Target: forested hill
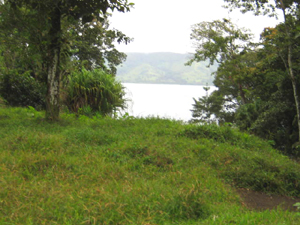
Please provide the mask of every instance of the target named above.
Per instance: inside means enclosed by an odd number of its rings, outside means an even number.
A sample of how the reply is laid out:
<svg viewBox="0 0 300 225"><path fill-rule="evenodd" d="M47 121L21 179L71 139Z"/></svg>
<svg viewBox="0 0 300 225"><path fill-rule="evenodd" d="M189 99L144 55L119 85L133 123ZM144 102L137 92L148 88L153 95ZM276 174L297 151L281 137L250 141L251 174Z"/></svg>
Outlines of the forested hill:
<svg viewBox="0 0 300 225"><path fill-rule="evenodd" d="M167 53L160 52L158 53L127 53L127 60L123 64L118 67L117 77L120 81L124 82L133 83L149 83L172 84L176 84L207 85L212 85L213 77L211 74L217 69L217 66L215 65L209 68L207 66L208 62L195 63L191 66L185 66L184 64L188 61L191 56L189 54Z"/></svg>

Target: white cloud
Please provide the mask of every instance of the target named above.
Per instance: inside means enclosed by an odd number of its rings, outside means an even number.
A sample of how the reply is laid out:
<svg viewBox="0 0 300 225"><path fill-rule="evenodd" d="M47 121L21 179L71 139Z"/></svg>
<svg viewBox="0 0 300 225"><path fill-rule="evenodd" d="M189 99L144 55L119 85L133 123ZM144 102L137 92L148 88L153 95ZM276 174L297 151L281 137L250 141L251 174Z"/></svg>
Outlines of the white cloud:
<svg viewBox="0 0 300 225"><path fill-rule="evenodd" d="M222 8L223 0L136 0L130 0L135 3L134 9L127 13L122 13L114 12L112 18L110 18L112 26L120 30L129 36L134 38L134 41L128 45L119 45L118 50L126 52L175 52L182 53L193 52L192 44L190 40L191 26L196 23L204 21L210 21L225 18L230 18L241 27L249 28L258 38L264 27L273 26L278 22L274 18L262 17L256 17L249 13L244 15L237 11L229 14L227 9Z"/></svg>

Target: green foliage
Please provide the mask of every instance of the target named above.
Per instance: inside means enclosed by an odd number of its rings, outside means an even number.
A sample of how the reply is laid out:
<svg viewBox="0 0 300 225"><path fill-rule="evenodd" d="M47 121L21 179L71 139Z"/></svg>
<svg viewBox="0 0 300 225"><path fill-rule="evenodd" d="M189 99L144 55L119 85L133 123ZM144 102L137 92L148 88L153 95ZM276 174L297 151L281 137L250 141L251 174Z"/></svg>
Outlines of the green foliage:
<svg viewBox="0 0 300 225"><path fill-rule="evenodd" d="M261 106L261 104L262 104L260 99L257 99L254 103L250 103L240 106L237 110L235 116L237 126L242 130L247 130L255 121L258 118Z"/></svg>
<svg viewBox="0 0 300 225"><path fill-rule="evenodd" d="M45 109L45 96L46 88L44 84L39 82L31 75L30 71L23 73L16 70L10 70L9 72L1 75L0 78L0 94L8 105L13 106L32 106L39 109Z"/></svg>
<svg viewBox="0 0 300 225"><path fill-rule="evenodd" d="M234 145L238 143L240 147L249 148L255 147L258 144L255 142L251 143L253 140L252 136L248 134L244 133L240 133L238 130L233 128L229 125L219 126L215 124L205 125L194 125L192 124L184 128L186 129L179 134L193 139L210 139L216 141L216 142L227 143Z"/></svg>
<svg viewBox="0 0 300 225"><path fill-rule="evenodd" d="M114 73L116 72L116 65L120 64L125 58L125 54L118 52L115 48L114 41L129 43L130 39L121 32L117 30L112 30L108 28L109 24L107 20L108 16L107 10L117 10L121 12L127 12L134 5L123 0L117 1L113 1L75 0L77 1L49 0L40 1L38 0L9 0L1 3L1 20L0 25L1 31L0 40L4 47L1 46L2 54L6 56L1 66L8 70L21 69L25 72L29 70L33 72L35 79L47 83L46 101L46 118L53 120L58 120L60 109L60 84L62 77L70 73L77 67L85 66L89 69L96 67Z"/></svg>
<svg viewBox="0 0 300 225"><path fill-rule="evenodd" d="M66 81L65 103L71 112L74 112L90 116L95 113L99 112L103 115L112 115L118 110L125 108L124 89L120 82L116 81L114 76L106 73L102 70L97 69L90 71L83 69L80 71L74 72L73 74L69 75Z"/></svg>
<svg viewBox="0 0 300 225"><path fill-rule="evenodd" d="M198 100L194 99L193 109L191 110L192 112L192 117L193 117L190 121L190 122L195 123L212 123L217 122L220 124L222 124L226 122L233 122L234 118L234 114L232 110L230 111L228 110L229 108L234 106L234 104L232 104L226 107L224 107L225 103L225 99L223 95L218 91L214 91L211 95L208 96L208 95L198 98Z"/></svg>
<svg viewBox="0 0 300 225"><path fill-rule="evenodd" d="M0 95L0 107L5 107L6 103L6 102Z"/></svg>
<svg viewBox="0 0 300 225"><path fill-rule="evenodd" d="M117 66L123 62L126 58L126 54L118 51L115 47L115 42L122 43L122 42L126 44L130 43L131 39L125 35L121 31L114 29L110 29L109 25L109 17L106 15L105 20L100 21L94 18L93 21L82 24L83 23L74 24L71 29L68 29L65 33L66 38L68 41L68 45L65 46L65 53L71 56L70 67L83 67L88 70L91 70L96 68L101 69L108 73L115 75L117 70Z"/></svg>
<svg viewBox="0 0 300 225"><path fill-rule="evenodd" d="M248 12L252 12L256 15L267 15L272 17L275 16L276 18L278 11L275 10L277 9L288 8L292 11L294 8L294 3L298 4L298 0L277 0L273 1L259 0L223 0L227 3L226 8L228 8L231 10L236 8L240 8L241 12L244 13Z"/></svg>
<svg viewBox="0 0 300 225"><path fill-rule="evenodd" d="M186 65L190 65L194 62L198 62L202 61L209 60L209 65L213 65L215 62L222 63L228 60L232 59L242 51L246 51L249 47L248 43L252 38L252 34L247 30L243 28L239 28L235 25L229 20L223 18L223 21L217 20L210 22L203 22L193 25L191 35L191 39L195 41L196 47L196 52L191 60Z"/></svg>
<svg viewBox="0 0 300 225"><path fill-rule="evenodd" d="M231 9L239 8L243 13L251 11L256 15L267 15L276 17L278 11L283 12L283 22L279 24L274 28L266 27L261 35L262 47L259 51L260 55L254 68L257 70L254 74L263 76L263 82L270 79L274 85L272 90L268 84L263 87L258 88L265 91L261 95L255 96L265 100L259 110L260 115L256 112L252 119L255 122L248 126L261 136L268 136L276 141L276 147L290 155L299 156L299 149L292 147L300 140L300 110L299 89L299 65L298 67L299 55L299 2L292 0L281 0L269 1L259 0L255 1L251 0L225 0L227 7ZM282 86L286 86L286 79L290 84L287 90L283 90ZM272 124L270 122L270 117L276 122ZM269 77L272 72L273 77L271 80ZM254 88L253 92L257 94ZM274 79L276 83L273 83ZM277 102L274 101L276 98Z"/></svg>
<svg viewBox="0 0 300 225"><path fill-rule="evenodd" d="M212 117L221 124L229 122L243 130L247 130L274 143L275 147L290 156L299 157L299 151L297 147L299 136L298 124L299 119L297 111L297 95L299 95L299 69L295 63L299 58L299 50L298 46L299 38L299 20L291 14L287 15L286 20L274 28L265 28L261 36L261 43L253 45L250 41L250 36L240 30L227 20L221 21L203 22L194 26L192 36L197 43L196 53L190 63L209 59L211 64L216 61L220 63L215 75L214 84L218 89L209 96L202 97L196 100L192 110L193 114L192 122L210 122ZM253 1L226 1L235 6L243 8L247 11L251 8L264 6L265 1L258 1L256 6ZM252 48L260 44L261 48Z"/></svg>
<svg viewBox="0 0 300 225"><path fill-rule="evenodd" d="M292 206L297 207L298 210L300 210L300 202L298 202ZM296 213L298 214L299 217L300 215L300 213Z"/></svg>
<svg viewBox="0 0 300 225"><path fill-rule="evenodd" d="M197 100L194 99L195 103L192 110L193 114L193 122L201 121L209 121L213 117L221 123L228 122L234 122L234 113L238 106L244 104L248 101L246 94L248 89L251 88L251 79L242 75L246 74L252 59L250 53L246 53L251 49L251 42L252 35L246 30L242 28L239 28L229 20L223 18L223 21L218 20L210 22L203 22L193 26L191 37L196 42L196 52L191 60L186 64L190 65L195 62L209 60L209 66L213 65L216 61L220 64L217 70L214 74L215 76L214 83L218 90L214 91L211 95L200 98Z"/></svg>

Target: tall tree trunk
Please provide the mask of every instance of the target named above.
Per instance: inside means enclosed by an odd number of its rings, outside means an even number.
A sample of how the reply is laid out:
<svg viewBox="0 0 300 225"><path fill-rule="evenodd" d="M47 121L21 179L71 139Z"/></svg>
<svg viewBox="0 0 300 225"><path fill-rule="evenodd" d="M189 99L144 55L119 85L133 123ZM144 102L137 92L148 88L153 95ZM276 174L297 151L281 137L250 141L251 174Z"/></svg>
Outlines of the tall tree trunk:
<svg viewBox="0 0 300 225"><path fill-rule="evenodd" d="M243 85L239 83L238 85L241 99L243 105L245 105L247 102L244 91L242 86Z"/></svg>
<svg viewBox="0 0 300 225"><path fill-rule="evenodd" d="M49 32L49 36L51 37L51 42L49 46L48 53L47 79L47 84L46 107L46 119L51 120L59 120L60 100L60 79L61 81L60 72L60 68L59 70L60 63L61 35L61 14L60 10L57 5L53 10L51 17L51 28Z"/></svg>
<svg viewBox="0 0 300 225"><path fill-rule="evenodd" d="M300 103L298 93L296 79L293 70L292 48L291 36L289 28L287 22L288 22L287 19L285 10L285 6L283 0L280 0L281 6L282 12L283 10L284 19L286 34L288 38L288 49L287 66L288 68L287 69L291 79L293 90L294 97L296 108L297 115L298 133L298 142L300 142Z"/></svg>
<svg viewBox="0 0 300 225"><path fill-rule="evenodd" d="M294 73L292 68L293 64L292 59L292 48L291 44L289 44L288 51L288 62L289 72L292 83L293 91L295 102L297 115L298 129L298 142L300 142L300 106L298 93L297 86L296 77L295 79Z"/></svg>

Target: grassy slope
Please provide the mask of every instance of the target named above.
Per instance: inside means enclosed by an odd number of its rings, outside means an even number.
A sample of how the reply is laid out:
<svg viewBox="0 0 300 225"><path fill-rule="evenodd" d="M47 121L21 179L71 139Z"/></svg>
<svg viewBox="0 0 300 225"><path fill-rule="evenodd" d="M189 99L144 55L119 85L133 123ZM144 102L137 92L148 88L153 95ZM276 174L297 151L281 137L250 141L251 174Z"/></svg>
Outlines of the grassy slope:
<svg viewBox="0 0 300 225"><path fill-rule="evenodd" d="M62 115L62 121L51 125L42 119L43 115L35 111L18 108L0 108L0 224L278 224L298 224L300 217L295 213L279 210L259 212L251 211L243 207L234 187L244 187L256 190L300 197L300 165L274 151L266 142L227 127L181 125L179 122L154 118L142 119L125 118L120 120L106 119L90 119L83 117L75 119L70 115Z"/></svg>

